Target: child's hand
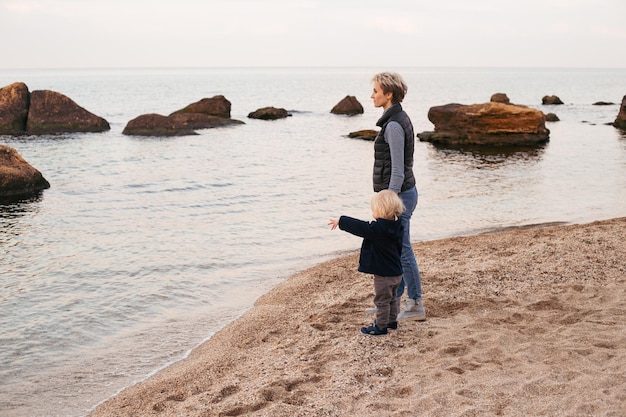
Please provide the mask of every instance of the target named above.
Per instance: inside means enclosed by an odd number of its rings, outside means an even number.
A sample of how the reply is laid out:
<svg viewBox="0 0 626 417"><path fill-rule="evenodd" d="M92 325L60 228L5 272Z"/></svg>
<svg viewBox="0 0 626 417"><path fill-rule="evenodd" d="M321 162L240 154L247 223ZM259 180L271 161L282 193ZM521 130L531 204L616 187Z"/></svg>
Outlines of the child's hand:
<svg viewBox="0 0 626 417"><path fill-rule="evenodd" d="M328 225L331 225L331 230L335 230L338 227L339 221L338 219L330 219L328 223Z"/></svg>

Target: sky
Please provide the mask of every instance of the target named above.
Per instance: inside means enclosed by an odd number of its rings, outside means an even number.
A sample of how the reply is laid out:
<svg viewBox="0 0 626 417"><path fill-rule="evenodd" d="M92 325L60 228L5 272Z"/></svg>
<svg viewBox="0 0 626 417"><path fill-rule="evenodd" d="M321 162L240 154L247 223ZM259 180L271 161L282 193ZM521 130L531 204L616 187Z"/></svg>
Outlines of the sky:
<svg viewBox="0 0 626 417"><path fill-rule="evenodd" d="M626 22L626 0L235 0L0 0L0 69L167 67L297 67L320 66L454 67L547 67L626 68Z"/></svg>

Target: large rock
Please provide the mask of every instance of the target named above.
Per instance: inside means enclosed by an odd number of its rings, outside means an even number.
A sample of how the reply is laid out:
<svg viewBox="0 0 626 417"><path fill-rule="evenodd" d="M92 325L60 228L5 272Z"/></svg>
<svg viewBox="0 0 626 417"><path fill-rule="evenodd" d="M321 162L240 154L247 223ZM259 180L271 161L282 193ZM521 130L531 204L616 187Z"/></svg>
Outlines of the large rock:
<svg viewBox="0 0 626 417"><path fill-rule="evenodd" d="M338 103L331 109L331 113L336 114L350 115L361 114L365 113L363 107L356 98L356 97L348 95Z"/></svg>
<svg viewBox="0 0 626 417"><path fill-rule="evenodd" d="M549 131L545 126L545 116L543 112L525 106L488 102L489 103L468 105L454 104L432 107L428 113L428 118L435 126L434 132L423 132L416 135L423 141L451 145L483 145L502 146L529 145L547 142L549 138Z"/></svg>
<svg viewBox="0 0 626 417"><path fill-rule="evenodd" d="M4 199L19 196L27 196L35 194L45 189L50 188L49 182L44 178L40 172L23 159L15 149L5 145L0 145L0 199Z"/></svg>
<svg viewBox="0 0 626 417"><path fill-rule="evenodd" d="M198 113L230 119L231 107L231 102L226 99L223 95L217 95L211 98L204 98L197 102L188 105L184 108L174 112L170 115L181 113Z"/></svg>
<svg viewBox="0 0 626 417"><path fill-rule="evenodd" d="M193 129L181 122L175 120L175 118L157 114L144 114L128 122L122 133L125 135L148 136L156 136L160 137L165 136L178 136L193 135L197 134Z"/></svg>
<svg viewBox="0 0 626 417"><path fill-rule="evenodd" d="M248 118L266 120L274 120L284 118L291 116L287 110L283 108L268 107L264 107L258 109L255 111L248 114Z"/></svg>
<svg viewBox="0 0 626 417"><path fill-rule="evenodd" d="M184 108L171 113L169 117L178 122L183 124L193 129L199 129L219 127L240 124L244 124L244 122L230 118L231 112L231 102L222 95L217 95L210 98L204 98L197 102L189 104Z"/></svg>
<svg viewBox="0 0 626 417"><path fill-rule="evenodd" d="M243 122L230 118L231 103L222 95L218 95L211 98L204 98L197 102L188 105L182 109L176 111L167 116L156 114L144 114L128 122L122 133L126 135L153 136L176 136L193 135L197 134L193 129L201 129L226 126L236 124L243 124Z"/></svg>
<svg viewBox="0 0 626 417"><path fill-rule="evenodd" d="M30 96L28 88L23 82L16 82L0 89L0 134L9 135L19 135L24 133L26 128L26 122L30 100Z"/></svg>
<svg viewBox="0 0 626 417"><path fill-rule="evenodd" d="M613 126L614 126L623 130L626 130L626 95L625 95L622 100L620 110L613 124Z"/></svg>
<svg viewBox="0 0 626 417"><path fill-rule="evenodd" d="M27 118L26 131L29 134L37 135L82 132L101 132L110 130L110 125L106 120L88 111L74 102L72 99L60 93L48 90L37 90L30 93L30 104Z"/></svg>

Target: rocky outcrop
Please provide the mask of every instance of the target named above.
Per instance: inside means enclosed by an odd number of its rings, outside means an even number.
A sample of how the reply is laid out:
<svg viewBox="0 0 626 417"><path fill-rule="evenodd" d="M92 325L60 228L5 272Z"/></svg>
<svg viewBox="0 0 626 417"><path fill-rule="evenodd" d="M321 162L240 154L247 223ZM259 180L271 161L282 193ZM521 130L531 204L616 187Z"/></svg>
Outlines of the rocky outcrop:
<svg viewBox="0 0 626 417"><path fill-rule="evenodd" d="M620 110L613 124L613 126L614 126L623 130L626 130L626 95L625 95L622 100L621 107L620 105Z"/></svg>
<svg viewBox="0 0 626 417"><path fill-rule="evenodd" d="M356 98L356 97L348 95L338 103L331 109L331 113L336 114L347 115L351 115L362 114L365 112L363 107Z"/></svg>
<svg viewBox="0 0 626 417"><path fill-rule="evenodd" d="M122 133L125 135L148 136L155 136L159 137L166 136L178 136L193 135L197 134L193 129L183 123L177 121L172 117L156 114L144 114L128 122Z"/></svg>
<svg viewBox="0 0 626 417"><path fill-rule="evenodd" d="M553 122L560 121L559 117L554 113L549 113L545 114L545 120L548 122Z"/></svg>
<svg viewBox="0 0 626 417"><path fill-rule="evenodd" d="M564 104L561 99L557 96L555 95L551 95L549 96L547 95L542 98L542 104L547 105L560 105Z"/></svg>
<svg viewBox="0 0 626 417"><path fill-rule="evenodd" d="M0 89L0 134L17 135L29 134L37 135L83 132L102 132L110 129L109 123L104 119L88 111L77 104L67 96L53 91L41 90L29 92L26 84L17 82Z"/></svg>
<svg viewBox="0 0 626 417"><path fill-rule="evenodd" d="M248 114L248 118L266 120L274 120L284 118L291 116L288 111L282 108L268 107L264 107L258 109L255 111Z"/></svg>
<svg viewBox="0 0 626 417"><path fill-rule="evenodd" d="M167 116L156 114L144 114L128 122L122 133L126 135L147 136L180 136L197 134L193 129L200 129L220 127L239 124L244 122L230 118L231 108L231 103L222 95L217 95L211 98L204 98L197 102L188 105L182 109L176 111Z"/></svg>
<svg viewBox="0 0 626 417"><path fill-rule="evenodd" d="M456 103L433 107L428 111L428 118L435 126L435 130L431 132L423 132L416 135L423 141L447 145L480 145L503 146L532 145L547 142L549 138L549 131L545 126L545 116L543 112L524 106L489 102L482 104L464 105Z"/></svg>
<svg viewBox="0 0 626 417"><path fill-rule="evenodd" d="M0 199L4 199L32 195L50 187L49 183L40 172L23 159L21 155L13 148L0 144Z"/></svg>

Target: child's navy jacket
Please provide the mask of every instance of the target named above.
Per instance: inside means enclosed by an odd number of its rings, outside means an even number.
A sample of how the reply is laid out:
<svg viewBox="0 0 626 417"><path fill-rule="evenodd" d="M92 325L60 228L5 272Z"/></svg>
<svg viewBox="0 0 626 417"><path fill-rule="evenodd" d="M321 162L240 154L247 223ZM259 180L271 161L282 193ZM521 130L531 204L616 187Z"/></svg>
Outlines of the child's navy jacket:
<svg viewBox="0 0 626 417"><path fill-rule="evenodd" d="M403 226L399 220L394 221L383 219L378 219L372 222L368 222L347 216L341 216L338 225L340 229L360 237L364 238L361 248L358 271L387 277L401 275L403 271L400 259L402 248L402 244Z"/></svg>

